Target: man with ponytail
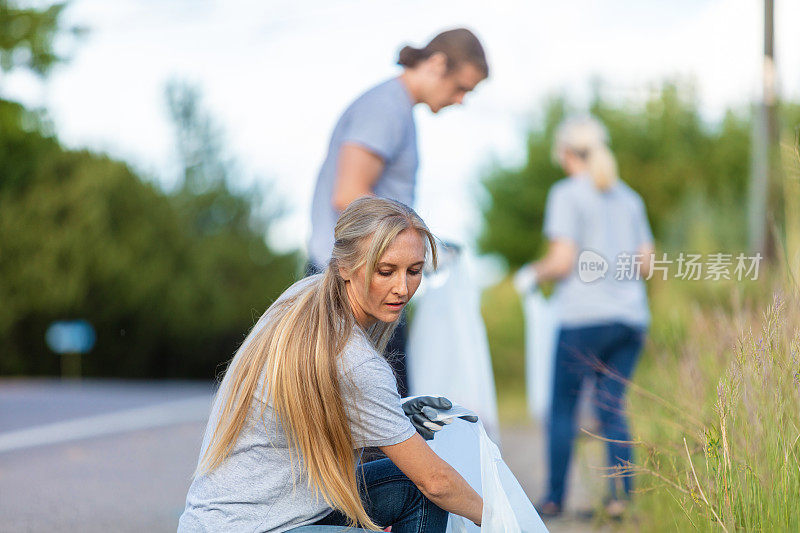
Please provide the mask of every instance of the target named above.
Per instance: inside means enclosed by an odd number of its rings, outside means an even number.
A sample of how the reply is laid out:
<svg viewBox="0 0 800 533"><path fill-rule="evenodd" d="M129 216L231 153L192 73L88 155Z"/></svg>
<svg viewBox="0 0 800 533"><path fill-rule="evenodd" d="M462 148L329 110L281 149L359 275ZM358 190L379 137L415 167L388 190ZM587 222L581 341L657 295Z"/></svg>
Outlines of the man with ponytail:
<svg viewBox="0 0 800 533"><path fill-rule="evenodd" d="M394 533L445 532L449 511L481 522L482 499L456 471L434 453L405 414L391 368L382 353L406 304L418 288L426 258L436 267L435 239L415 211L399 202L367 196L349 204L337 221L332 256L321 273L305 278L286 290L261 316L229 364L213 404L196 471L178 527L179 532L210 531L282 532L307 526L355 526L377 531L392 525ZM359 449L378 446L387 458L358 465ZM431 422L416 418L427 427Z"/></svg>
<svg viewBox="0 0 800 533"><path fill-rule="evenodd" d="M649 321L647 298L643 280L648 276L653 248L653 240L642 198L618 178L616 162L608 146L608 136L602 124L592 117L574 117L564 121L557 130L553 151L554 160L564 169L568 177L554 184L549 192L545 210L544 232L549 242L548 252L541 261L522 267L515 278L519 289L530 290L541 282L556 281L553 303L560 326L557 344L549 429L549 481L547 497L538 507L542 517L560 515L566 487L566 479L576 426L575 408L582 384L586 378L596 377L595 402L603 436L608 439L608 460L610 468L623 467L631 458L628 427L624 401L627 380L631 377L642 348ZM631 490L631 477L612 477L606 512L614 517L621 514ZM590 254L593 266L605 260L604 274L586 276L578 262L581 252ZM617 258L641 257L638 272L618 278Z"/></svg>
<svg viewBox="0 0 800 533"><path fill-rule="evenodd" d="M470 30L459 28L440 33L422 48L406 46L400 51L397 63L404 68L402 73L368 90L347 107L334 128L326 156L318 175L312 203L312 230L308 246L309 258L308 273L321 272L330 257L334 242L333 229L339 214L355 199L368 195L392 199L410 206L414 205L418 161L417 138L413 109L416 104L426 104L434 114L448 106L462 103L467 93L488 76L489 70L482 45ZM395 367L401 390L405 394L404 344L399 330L388 350L395 353Z"/></svg>

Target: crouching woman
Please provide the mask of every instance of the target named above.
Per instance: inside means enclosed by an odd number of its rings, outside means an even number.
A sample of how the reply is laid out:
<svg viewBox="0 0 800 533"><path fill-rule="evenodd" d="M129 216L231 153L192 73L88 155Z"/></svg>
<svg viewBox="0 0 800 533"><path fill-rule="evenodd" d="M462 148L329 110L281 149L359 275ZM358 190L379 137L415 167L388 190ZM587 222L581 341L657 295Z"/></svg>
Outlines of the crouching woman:
<svg viewBox="0 0 800 533"><path fill-rule="evenodd" d="M457 472L431 450L404 412L391 368L381 354L405 305L419 286L427 252L436 263L434 238L416 212L401 203L378 198L363 198L352 203L341 215L335 227L335 244L329 265L322 273L297 282L283 293L258 321L230 363L214 402L197 467L178 531L238 531L283 532L303 526L355 526L376 531L391 526L394 533L445 532L448 511L481 523L482 499ZM376 446L386 454L385 459L359 464L358 449Z"/></svg>

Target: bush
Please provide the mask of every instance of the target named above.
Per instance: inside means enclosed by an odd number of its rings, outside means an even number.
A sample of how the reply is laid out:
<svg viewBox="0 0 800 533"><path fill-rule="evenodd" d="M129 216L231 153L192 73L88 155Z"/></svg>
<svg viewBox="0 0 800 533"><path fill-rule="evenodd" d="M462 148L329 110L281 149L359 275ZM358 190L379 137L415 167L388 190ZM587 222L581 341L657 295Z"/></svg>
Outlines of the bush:
<svg viewBox="0 0 800 533"><path fill-rule="evenodd" d="M700 116L697 99L690 90L668 82L643 105L608 103L598 96L589 110L605 123L609 131L612 149L617 157L621 178L643 196L656 240L671 248L685 245L689 236L698 230L707 232L711 242L740 249L746 247L744 217L749 170L750 120L729 110L719 125L707 126ZM482 180L489 197L483 208L484 226L478 244L482 251L501 255L511 267L517 267L542 253L544 244L541 232L547 191L564 173L550 161L554 129L571 110L564 99L553 99L547 106L541 125L532 129L528 138L526 163L520 168L495 168ZM701 218L687 218L699 212L710 214Z"/></svg>
<svg viewBox="0 0 800 533"><path fill-rule="evenodd" d="M0 341L4 348L0 360L0 374L58 374L60 360L44 346L45 331L52 320L82 318L89 320L98 332L96 348L83 359L85 375L137 377L213 377L219 364L229 359L257 317L292 280L299 264L296 254L275 254L263 240L271 218L255 215L261 207L257 191L234 192L228 185L228 174L197 191L183 187L169 193L137 176L129 166L101 155L63 149L55 138L45 134L45 120L16 104L0 101L0 230Z"/></svg>

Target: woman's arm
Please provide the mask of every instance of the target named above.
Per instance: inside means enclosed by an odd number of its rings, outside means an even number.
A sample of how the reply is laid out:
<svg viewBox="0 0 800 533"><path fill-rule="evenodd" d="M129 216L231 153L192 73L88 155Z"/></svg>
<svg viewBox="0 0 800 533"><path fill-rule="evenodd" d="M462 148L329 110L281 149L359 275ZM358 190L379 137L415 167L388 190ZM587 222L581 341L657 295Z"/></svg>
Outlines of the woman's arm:
<svg viewBox="0 0 800 533"><path fill-rule="evenodd" d="M649 277L652 269L654 257L654 248L652 244L648 243L642 245L636 252L642 256L642 260L640 268L640 275L643 280Z"/></svg>
<svg viewBox="0 0 800 533"><path fill-rule="evenodd" d="M403 442L380 448L384 453L420 490L431 501L444 510L465 517L479 525L482 517L483 501L477 493L463 478L460 474L434 452L419 434L415 435Z"/></svg>
<svg viewBox="0 0 800 533"><path fill-rule="evenodd" d="M544 258L539 261L534 263L531 267L535 270L537 283L548 281L554 281L567 277L574 267L577 256L577 247L571 240L565 239L558 239L549 241L548 250Z"/></svg>

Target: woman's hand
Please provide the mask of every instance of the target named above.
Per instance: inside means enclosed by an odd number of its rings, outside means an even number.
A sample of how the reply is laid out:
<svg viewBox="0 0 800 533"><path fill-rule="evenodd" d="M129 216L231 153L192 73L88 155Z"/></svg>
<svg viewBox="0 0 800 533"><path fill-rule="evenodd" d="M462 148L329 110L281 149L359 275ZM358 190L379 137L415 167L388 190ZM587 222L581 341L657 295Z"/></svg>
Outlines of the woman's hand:
<svg viewBox="0 0 800 533"><path fill-rule="evenodd" d="M537 273L532 263L526 263L517 271L513 277L513 283L518 293L522 295L535 291L538 284Z"/></svg>
<svg viewBox="0 0 800 533"><path fill-rule="evenodd" d="M425 440L431 440L435 437L435 432L440 431L444 425L451 423L453 419L436 420L440 411L445 411L452 408L452 402L445 397L420 396L405 401L402 406L405 413L409 418L417 431ZM462 416L461 418L470 422L477 422L478 418L473 416Z"/></svg>

